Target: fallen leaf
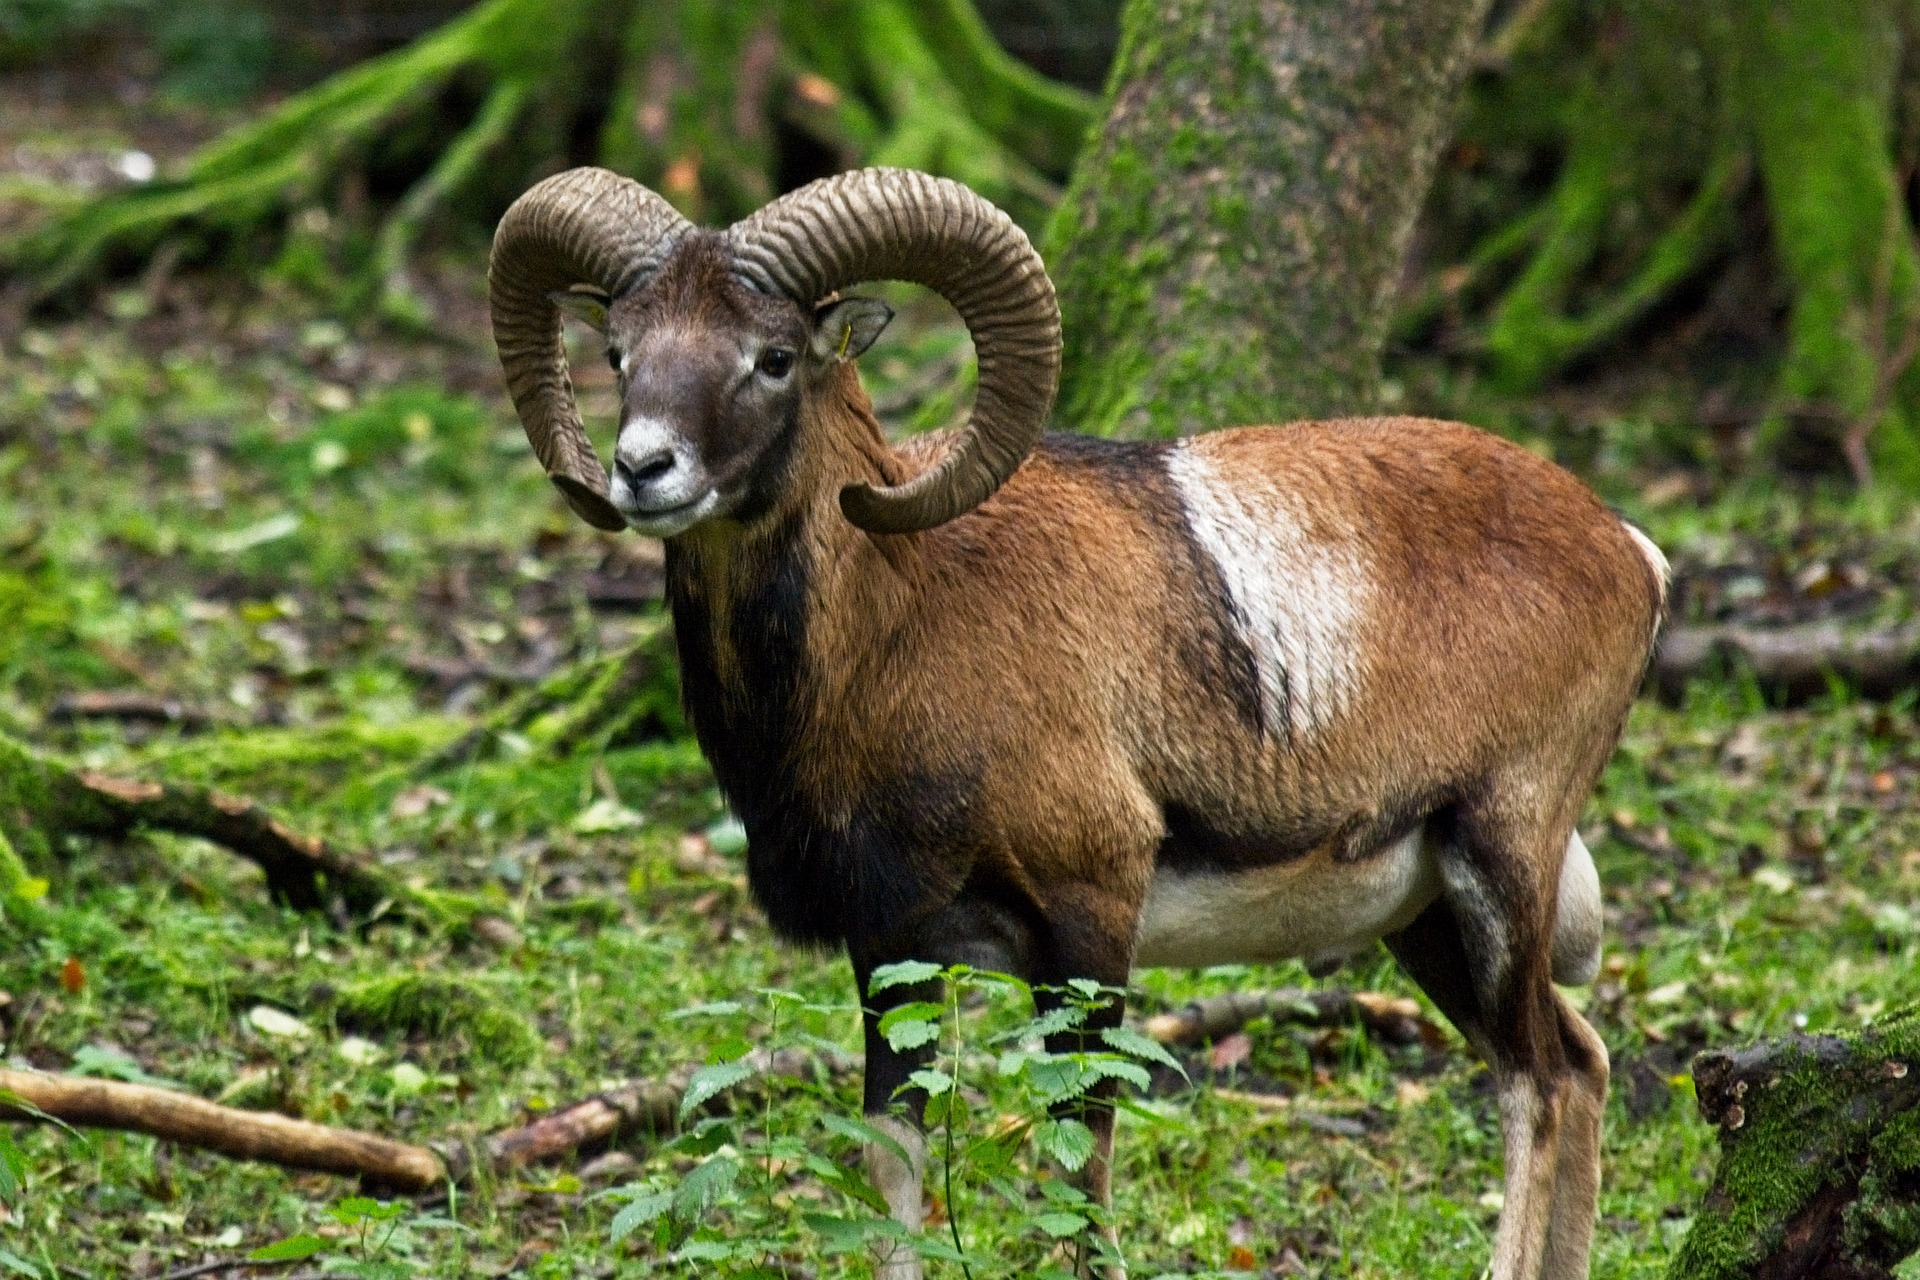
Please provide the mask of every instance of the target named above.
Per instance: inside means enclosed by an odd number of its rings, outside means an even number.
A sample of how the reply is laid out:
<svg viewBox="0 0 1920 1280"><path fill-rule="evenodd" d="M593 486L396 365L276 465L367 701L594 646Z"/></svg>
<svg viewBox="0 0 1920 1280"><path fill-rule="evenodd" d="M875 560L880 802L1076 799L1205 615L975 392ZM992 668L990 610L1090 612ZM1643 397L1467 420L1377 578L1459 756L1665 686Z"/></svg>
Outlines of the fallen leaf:
<svg viewBox="0 0 1920 1280"><path fill-rule="evenodd" d="M255 1030L268 1037L292 1041L304 1041L313 1035L313 1029L298 1018L270 1005L255 1005L247 1014L247 1021Z"/></svg>
<svg viewBox="0 0 1920 1280"><path fill-rule="evenodd" d="M378 1045L361 1037L349 1035L341 1039L335 1046L335 1052L343 1060L355 1066L369 1066L384 1056L384 1050Z"/></svg>
<svg viewBox="0 0 1920 1280"><path fill-rule="evenodd" d="M451 803L452 796L443 789L429 784L421 784L403 790L394 797L389 810L392 817L403 820L418 818L434 807Z"/></svg>
<svg viewBox="0 0 1920 1280"><path fill-rule="evenodd" d="M1227 1070L1249 1060L1252 1050L1250 1038L1243 1032L1235 1032L1214 1043L1209 1053L1209 1065L1216 1071Z"/></svg>
<svg viewBox="0 0 1920 1280"><path fill-rule="evenodd" d="M1685 997L1689 984L1683 980L1665 984L1647 992L1643 999L1647 1005L1662 1005L1676 1003Z"/></svg>
<svg viewBox="0 0 1920 1280"><path fill-rule="evenodd" d="M1426 1085L1414 1080L1400 1080L1396 1087L1396 1102L1402 1106L1416 1106L1428 1101L1431 1091Z"/></svg>
<svg viewBox="0 0 1920 1280"><path fill-rule="evenodd" d="M70 957L63 963L60 974L60 984L68 994L78 994L86 987L86 973L78 958Z"/></svg>
<svg viewBox="0 0 1920 1280"><path fill-rule="evenodd" d="M1229 1271L1253 1271L1257 1265L1257 1261L1252 1251L1244 1246L1233 1246L1228 1253L1226 1266Z"/></svg>
<svg viewBox="0 0 1920 1280"><path fill-rule="evenodd" d="M615 801L603 797L593 802L590 806L575 817L571 825L573 830L582 834L598 834L629 830L642 826L645 820L643 815Z"/></svg>

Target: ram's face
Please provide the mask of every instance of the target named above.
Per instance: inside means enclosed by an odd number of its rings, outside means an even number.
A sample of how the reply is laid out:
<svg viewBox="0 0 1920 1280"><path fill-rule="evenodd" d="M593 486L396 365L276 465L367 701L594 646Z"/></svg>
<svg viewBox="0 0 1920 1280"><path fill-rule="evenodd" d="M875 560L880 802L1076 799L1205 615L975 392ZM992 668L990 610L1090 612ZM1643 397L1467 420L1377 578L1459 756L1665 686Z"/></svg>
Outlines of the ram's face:
<svg viewBox="0 0 1920 1280"><path fill-rule="evenodd" d="M607 321L608 357L620 379L622 410L612 472L611 501L634 530L669 538L710 519L750 519L766 507L778 491L807 389L829 365L852 358L872 341L891 314L882 304L856 298L805 310L790 300L757 292L735 275L720 236L692 235L648 284L613 302Z"/></svg>

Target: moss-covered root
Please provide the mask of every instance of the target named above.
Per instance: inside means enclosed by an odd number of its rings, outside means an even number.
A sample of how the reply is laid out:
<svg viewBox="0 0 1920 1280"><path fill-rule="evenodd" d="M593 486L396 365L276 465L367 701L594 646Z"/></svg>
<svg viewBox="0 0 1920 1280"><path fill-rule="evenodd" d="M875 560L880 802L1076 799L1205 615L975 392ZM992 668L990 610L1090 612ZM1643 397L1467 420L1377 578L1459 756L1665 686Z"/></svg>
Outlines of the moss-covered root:
<svg viewBox="0 0 1920 1280"><path fill-rule="evenodd" d="M451 974L402 972L351 983L340 992L339 1011L342 1020L356 1027L372 1031L420 1034L440 1039L454 1033L466 1037L472 1048L490 1059L513 1067L529 1061L538 1050L540 1040L531 1024L479 981Z"/></svg>
<svg viewBox="0 0 1920 1280"><path fill-rule="evenodd" d="M1873 471L1908 490L1920 492L1920 370L1913 369L1914 335L1920 331L1920 269L1890 137L1902 41L1902 6L1895 0L1763 0L1753 5L1742 54L1744 98L1752 116L1775 239L1794 292L1787 353L1778 388L1781 412L1761 437L1763 451L1783 444L1792 417L1839 418L1860 437L1852 452L1855 472Z"/></svg>
<svg viewBox="0 0 1920 1280"><path fill-rule="evenodd" d="M651 618L640 635L621 649L573 664L505 703L480 725L420 762L414 776L426 777L502 747L518 753L562 757L583 749L603 749L651 737L683 734L672 631L665 616Z"/></svg>
<svg viewBox="0 0 1920 1280"><path fill-rule="evenodd" d="M1795 1036L1737 1051L1702 1054L1693 1067L1701 1113L1721 1128L1722 1154L1716 1178L1669 1273L1669 1280L1732 1280L1736 1277L1797 1277L1868 1280L1892 1276L1894 1266L1920 1249L1920 1070L1920 1010L1920 1005L1887 1018L1867 1031L1841 1036Z"/></svg>
<svg viewBox="0 0 1920 1280"><path fill-rule="evenodd" d="M1060 410L1064 426L1102 434L1169 435L1237 424L1366 409L1375 398L1402 253L1450 121L1455 94L1488 6L1481 0L1271 0L1256 4L1223 4L1210 0L1129 0L1099 138L1083 155L1048 233L1047 252L1059 286L1066 342Z"/></svg>
<svg viewBox="0 0 1920 1280"><path fill-rule="evenodd" d="M695 220L726 221L742 216L778 193L779 125L806 136L846 166L868 163L920 168L962 180L1030 225L1037 225L1058 195L1053 181L1067 172L1094 117L1091 97L1032 72L1000 49L969 0L658 0L628 26L619 85L601 137L602 163L659 185L661 192Z"/></svg>
<svg viewBox="0 0 1920 1280"><path fill-rule="evenodd" d="M78 769L0 735L0 845L0 877L16 881L5 889L15 916L20 902L36 897L25 859L44 860L57 855L64 835L122 836L140 827L210 839L255 862L265 871L270 892L301 909L320 908L336 898L349 910L365 912L404 893L388 876L296 831L256 803L203 788L114 778Z"/></svg>
<svg viewBox="0 0 1920 1280"><path fill-rule="evenodd" d="M25 268L42 298L69 286L115 256L144 255L165 240L184 235L206 237L239 234L325 194L340 177L461 76L475 76L493 87L476 119L406 196L381 240L379 268L398 314L409 311L397 261L409 249L426 214L482 170L485 157L504 137L530 98L552 99L579 92L578 77L569 77L567 52L594 9L596 0L488 0L424 38L324 81L253 122L227 133L194 155L181 175L89 202L6 251L5 258Z"/></svg>

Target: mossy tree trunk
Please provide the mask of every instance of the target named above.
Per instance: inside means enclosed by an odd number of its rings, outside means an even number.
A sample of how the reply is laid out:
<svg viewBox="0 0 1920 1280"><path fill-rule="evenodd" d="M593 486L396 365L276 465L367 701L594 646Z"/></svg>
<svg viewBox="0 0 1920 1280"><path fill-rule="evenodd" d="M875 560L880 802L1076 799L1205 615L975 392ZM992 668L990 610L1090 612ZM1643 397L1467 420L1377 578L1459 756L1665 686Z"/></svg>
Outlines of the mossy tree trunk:
<svg viewBox="0 0 1920 1280"><path fill-rule="evenodd" d="M1888 1280L1902 1261L1920 1254L1920 1069L1920 1007L1888 1017L1867 1031L1844 1036L1794 1036L1738 1051L1702 1054L1693 1068L1702 1115L1721 1129L1722 1155L1714 1181L1668 1274L1670 1280Z"/></svg>
<svg viewBox="0 0 1920 1280"><path fill-rule="evenodd" d="M1049 230L1048 255L1060 291L1067 345L1060 417L1069 429L1135 436L1180 434L1236 424L1363 410L1374 403L1402 255L1444 137L1467 59L1481 32L1487 0L1130 0L1098 139L1083 156Z"/></svg>

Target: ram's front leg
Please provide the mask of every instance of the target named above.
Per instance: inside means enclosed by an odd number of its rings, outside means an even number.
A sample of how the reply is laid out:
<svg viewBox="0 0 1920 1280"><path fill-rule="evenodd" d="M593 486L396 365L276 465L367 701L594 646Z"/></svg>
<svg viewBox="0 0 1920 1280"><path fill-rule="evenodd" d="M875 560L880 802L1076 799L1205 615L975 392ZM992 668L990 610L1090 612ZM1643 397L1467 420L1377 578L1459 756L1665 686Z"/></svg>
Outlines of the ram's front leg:
<svg viewBox="0 0 1920 1280"><path fill-rule="evenodd" d="M885 1199L891 1216L910 1234L917 1234L923 1225L926 1141L921 1122L928 1097L923 1090L904 1088L913 1072L932 1061L933 1045L905 1052L896 1051L880 1031L880 1022L888 1010L911 1001L939 1001L942 993L939 981L890 988L873 995L867 991L874 965L855 963L855 969L862 993L865 1058L863 1112L868 1124L892 1141L867 1143L864 1152L866 1177ZM920 1280L922 1269L917 1248L908 1240L881 1240L874 1247L876 1280Z"/></svg>
<svg viewBox="0 0 1920 1280"><path fill-rule="evenodd" d="M1101 1033L1124 1022L1124 989L1131 970L1134 905L1124 897L1089 886L1075 885L1059 891L1048 921L1047 985L1036 991L1036 1010L1043 1013L1066 998L1066 982L1090 977L1107 989L1105 1002L1090 1010L1080 1028L1047 1037L1047 1049L1055 1053L1110 1051ZM1093 1137L1092 1153L1072 1179L1105 1216L1097 1244L1092 1232L1084 1232L1074 1241L1078 1277L1104 1276L1104 1280L1125 1280L1118 1235L1112 1212L1112 1180L1117 1082L1106 1077L1075 1099L1055 1109L1056 1116L1076 1119L1087 1125ZM1096 1267L1096 1253L1104 1253L1114 1261Z"/></svg>

